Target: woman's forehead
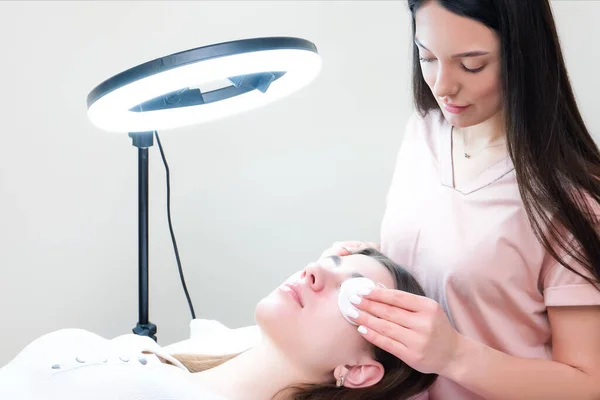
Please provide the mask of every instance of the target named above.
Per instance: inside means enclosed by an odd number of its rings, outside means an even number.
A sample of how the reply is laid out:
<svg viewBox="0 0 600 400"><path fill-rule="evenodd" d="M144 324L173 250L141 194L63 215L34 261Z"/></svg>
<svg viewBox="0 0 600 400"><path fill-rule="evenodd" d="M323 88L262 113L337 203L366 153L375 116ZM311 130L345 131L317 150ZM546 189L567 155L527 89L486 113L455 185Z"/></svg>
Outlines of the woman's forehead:
<svg viewBox="0 0 600 400"><path fill-rule="evenodd" d="M496 34L488 27L476 20L455 14L441 6L436 2L431 2L420 8L415 15L416 29L415 35L417 39L434 51L439 50L435 48L442 46L445 48L451 45L453 47L460 46L460 48L454 48L450 50L459 52L473 50L471 49L464 50L462 47L495 47L498 43Z"/></svg>

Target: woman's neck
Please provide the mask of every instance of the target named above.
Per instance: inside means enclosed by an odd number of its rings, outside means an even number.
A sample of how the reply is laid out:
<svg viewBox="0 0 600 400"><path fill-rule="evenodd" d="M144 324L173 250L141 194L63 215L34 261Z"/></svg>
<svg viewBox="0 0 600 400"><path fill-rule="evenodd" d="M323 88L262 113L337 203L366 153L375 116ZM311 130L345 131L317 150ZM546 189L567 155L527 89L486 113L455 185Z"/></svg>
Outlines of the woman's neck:
<svg viewBox="0 0 600 400"><path fill-rule="evenodd" d="M301 371L282 355L276 348L266 341L224 363L209 370L193 374L193 380L205 389L213 392L230 400L260 400L271 399L281 391L293 385L303 382L314 382L315 377L311 377Z"/></svg>
<svg viewBox="0 0 600 400"><path fill-rule="evenodd" d="M465 143L468 143L468 147L471 149L483 148L483 147L506 141L506 130L502 113L500 112L480 124L463 128L454 128L455 133L458 133L460 137L464 139Z"/></svg>

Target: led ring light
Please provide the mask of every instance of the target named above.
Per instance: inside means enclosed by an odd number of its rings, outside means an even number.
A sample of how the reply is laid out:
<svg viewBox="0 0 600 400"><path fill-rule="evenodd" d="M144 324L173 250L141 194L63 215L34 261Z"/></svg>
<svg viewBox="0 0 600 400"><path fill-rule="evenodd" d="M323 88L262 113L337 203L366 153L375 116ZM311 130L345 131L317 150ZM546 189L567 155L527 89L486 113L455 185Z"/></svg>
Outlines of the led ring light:
<svg viewBox="0 0 600 400"><path fill-rule="evenodd" d="M314 44L304 39L281 37L239 40L202 47L163 57L140 65L123 72L103 82L90 92L87 101L89 118L97 128L114 132L135 132L171 129L216 119L265 105L299 90L316 77L321 67L321 61ZM225 80L230 84L207 92L196 87Z"/></svg>
<svg viewBox="0 0 600 400"><path fill-rule="evenodd" d="M156 339L157 326L149 321L148 181L149 173L148 148L153 145L153 136L157 131L176 128L220 118L261 106L286 96L308 84L320 71L321 61L314 44L303 39L284 37L273 37L241 40L202 47L174 54L145 63L125 71L105 81L92 90L87 97L88 115L92 123L100 129L115 132L127 132L138 149L138 253L139 273L138 277L139 317L134 333ZM194 311L182 276L182 282L194 318Z"/></svg>

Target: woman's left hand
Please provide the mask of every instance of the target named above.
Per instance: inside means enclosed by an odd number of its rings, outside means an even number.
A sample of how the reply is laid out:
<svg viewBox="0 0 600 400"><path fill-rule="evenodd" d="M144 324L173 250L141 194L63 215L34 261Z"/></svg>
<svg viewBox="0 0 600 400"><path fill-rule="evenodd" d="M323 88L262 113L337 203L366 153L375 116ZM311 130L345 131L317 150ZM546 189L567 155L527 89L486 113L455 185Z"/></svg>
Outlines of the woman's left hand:
<svg viewBox="0 0 600 400"><path fill-rule="evenodd" d="M360 325L359 332L365 327L366 333L361 332L368 341L397 357L413 368L423 373L432 373L443 375L443 371L450 366L456 360L461 335L453 328L447 316L439 304L432 299L397 290L377 287L368 296L363 296L361 302L356 307L364 312L359 312L359 316L353 320Z"/></svg>

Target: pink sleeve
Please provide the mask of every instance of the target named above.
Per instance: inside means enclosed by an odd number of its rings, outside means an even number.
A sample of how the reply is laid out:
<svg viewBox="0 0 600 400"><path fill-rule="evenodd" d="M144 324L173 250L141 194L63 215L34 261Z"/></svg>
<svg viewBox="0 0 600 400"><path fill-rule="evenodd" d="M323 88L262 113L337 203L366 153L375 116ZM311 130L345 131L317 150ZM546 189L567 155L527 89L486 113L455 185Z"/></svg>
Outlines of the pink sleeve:
<svg viewBox="0 0 600 400"><path fill-rule="evenodd" d="M544 301L546 306L579 306L600 305L600 284L597 288L581 276L566 268L549 255L547 255L548 261L542 268L542 280ZM562 257L571 268L589 278L595 280L593 274L571 257L567 255ZM590 207L590 212L595 214L597 219L600 214L600 206L587 197Z"/></svg>
<svg viewBox="0 0 600 400"><path fill-rule="evenodd" d="M582 277L564 267L559 263L554 260L546 269L543 278L543 293L546 306L575 306L600 305L600 290L595 287ZM570 257L564 257L570 267L588 277L593 277L584 267L577 263Z"/></svg>

